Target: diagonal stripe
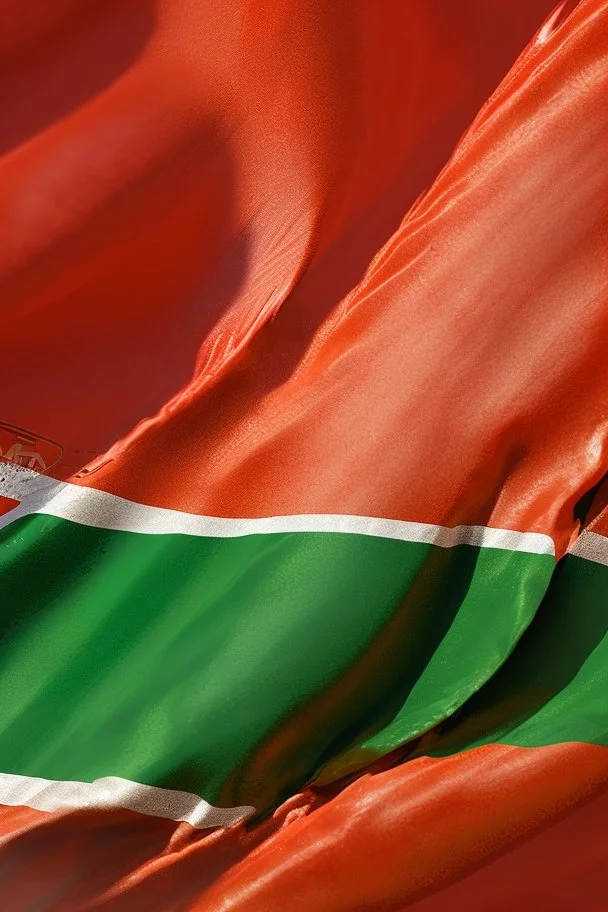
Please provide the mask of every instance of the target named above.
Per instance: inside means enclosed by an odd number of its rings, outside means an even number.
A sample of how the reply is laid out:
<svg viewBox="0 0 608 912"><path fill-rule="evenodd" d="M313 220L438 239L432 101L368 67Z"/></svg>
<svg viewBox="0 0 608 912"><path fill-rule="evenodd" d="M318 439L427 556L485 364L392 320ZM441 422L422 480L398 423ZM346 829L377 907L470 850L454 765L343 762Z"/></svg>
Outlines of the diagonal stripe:
<svg viewBox="0 0 608 912"><path fill-rule="evenodd" d="M450 548L463 544L536 554L555 555L553 538L543 533L518 531L474 525L446 526L416 522L343 514L304 514L242 519L205 516L140 504L106 492L56 480L10 464L4 464L0 472L0 494L21 502L20 506L0 518L0 528L21 517L36 513L46 514L92 527L147 534L180 534L218 538L236 538L251 535L297 532L324 532L349 533L412 542L432 544L442 548Z"/></svg>
<svg viewBox="0 0 608 912"><path fill-rule="evenodd" d="M166 789L134 782L115 776L100 778L91 783L76 781L60 781L28 776L0 773L0 804L12 806L24 806L47 812L84 808L91 809L112 809L123 808L151 816L186 822L198 829L232 825L252 815L256 810L249 806L222 808L215 807L198 796L188 792Z"/></svg>

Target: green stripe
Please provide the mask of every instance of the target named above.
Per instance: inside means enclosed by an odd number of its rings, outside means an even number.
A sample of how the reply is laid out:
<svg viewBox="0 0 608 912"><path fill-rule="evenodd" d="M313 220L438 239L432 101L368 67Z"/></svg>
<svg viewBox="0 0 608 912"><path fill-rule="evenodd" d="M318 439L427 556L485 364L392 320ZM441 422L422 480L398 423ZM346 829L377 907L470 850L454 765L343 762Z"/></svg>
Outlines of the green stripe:
<svg viewBox="0 0 608 912"><path fill-rule="evenodd" d="M424 730L454 710L500 666L531 619L546 588L555 562L547 556L462 545L448 550L424 544L338 533L288 533L223 539L108 531L42 515L17 521L0 533L0 567L3 601L0 659L0 771L84 782L108 775L191 791L216 804L268 807L306 781L319 766L369 731L384 728L384 741L376 739L380 752Z"/></svg>
<svg viewBox="0 0 608 912"><path fill-rule="evenodd" d="M536 617L509 660L488 684L466 704L459 715L445 724L434 753L442 755L483 744L498 742L518 746L533 747L568 741L578 741L608 746L608 567L569 554L559 565Z"/></svg>

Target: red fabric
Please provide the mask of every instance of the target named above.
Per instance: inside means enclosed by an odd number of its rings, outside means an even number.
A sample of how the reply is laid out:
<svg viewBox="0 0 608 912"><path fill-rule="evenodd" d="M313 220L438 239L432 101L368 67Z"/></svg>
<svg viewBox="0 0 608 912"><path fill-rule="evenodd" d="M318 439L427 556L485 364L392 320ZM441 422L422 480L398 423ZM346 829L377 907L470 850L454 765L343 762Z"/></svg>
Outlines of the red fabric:
<svg viewBox="0 0 608 912"><path fill-rule="evenodd" d="M225 3L168 2L112 4L87 18L80 6L44 19L33 37L15 5L14 45L7 57L7 153L0 163L0 204L6 214L0 247L3 335L12 341L4 353L0 417L62 444L65 456L52 472L66 476L88 465L81 481L147 503L213 515L240 516L292 513L358 513L442 524L476 523L552 534L561 554L576 530L572 506L605 472L607 459L597 403L608 394L604 268L608 192L603 155L608 126L605 101L605 3L587 0L542 26L551 4L438 0L407 3L300 3Z"/></svg>
<svg viewBox="0 0 608 912"><path fill-rule="evenodd" d="M266 0L262 3L182 0L53 0L3 0L0 160L0 276L2 353L1 418L58 441L66 450L58 472L68 476L130 433L140 420L154 417L174 396L211 376L258 327L279 311L278 344L269 337L268 384L277 385L295 368L320 325L358 281L415 201L432 183L463 132L551 10L555 0L532 0L515 4L497 0L349 2ZM225 425L237 407L227 389L220 409Z"/></svg>
<svg viewBox="0 0 608 912"><path fill-rule="evenodd" d="M241 824L227 830L203 831L126 811L84 811L49 814L24 808L3 808L0 814L0 903L8 912L32 912L42 907L59 912L136 912L186 910L201 912L282 912L286 909L326 912L394 912L425 895L419 912L439 912L444 909L486 909L483 898L491 899L498 911L512 909L525 894L539 902L535 908L569 912L567 902L575 894L590 901L583 908L599 912L606 843L603 822L608 784L608 749L591 745L565 744L535 750L492 745L442 760L424 758L390 768L389 759L345 788L336 787L292 797L270 819L248 827Z"/></svg>
<svg viewBox="0 0 608 912"><path fill-rule="evenodd" d="M480 912L511 912L515 909L533 909L537 912L570 912L575 909L583 909L587 912L603 912L606 905L605 861L608 856L608 833L606 827L606 816L608 812L608 791L604 791L559 818L556 823L529 839L525 839L510 850L462 879L419 902L406 906L412 912Z"/></svg>
<svg viewBox="0 0 608 912"><path fill-rule="evenodd" d="M578 528L573 505L607 470L605 422L597 407L608 395L606 279L603 254L607 243L608 183L603 152L608 131L605 28L608 8L602 0L585 0L557 30L544 29L483 109L438 178L373 261L365 278L318 323L319 294L305 291L321 277L322 266L311 263L274 318L239 354L203 371L172 406L150 420L101 460L104 464L81 481L142 502L213 515L258 516L316 512L373 515L447 525L483 524L552 534L561 555ZM339 259L323 260L326 278L343 274ZM394 196L389 186L376 204L382 209ZM420 138L422 156L428 139Z"/></svg>
<svg viewBox="0 0 608 912"><path fill-rule="evenodd" d="M371 777L362 777L325 806L286 829L224 875L192 908L201 911L277 912L287 907L294 912L317 909L327 912L356 912L372 909L376 912L393 912L409 902L433 892L551 824L581 800L603 791L608 785L608 749L589 745L563 745L529 750L494 744L441 760L419 759ZM595 861L585 842L578 857L581 865ZM548 895L555 895L551 880L544 885ZM449 909L451 905L438 898L439 907ZM577 854L579 846L571 845L571 851Z"/></svg>

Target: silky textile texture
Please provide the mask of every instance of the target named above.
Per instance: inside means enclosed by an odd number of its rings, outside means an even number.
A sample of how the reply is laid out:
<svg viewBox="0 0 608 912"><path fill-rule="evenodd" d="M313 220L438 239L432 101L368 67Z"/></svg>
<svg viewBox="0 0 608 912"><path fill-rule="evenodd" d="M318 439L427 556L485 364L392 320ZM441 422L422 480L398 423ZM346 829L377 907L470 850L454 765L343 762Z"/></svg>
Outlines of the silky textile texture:
<svg viewBox="0 0 608 912"><path fill-rule="evenodd" d="M608 170L608 0L382 0L205 0L2 0L0 48L0 908L9 912L385 912L531 908L601 912L607 908L605 815L608 804Z"/></svg>

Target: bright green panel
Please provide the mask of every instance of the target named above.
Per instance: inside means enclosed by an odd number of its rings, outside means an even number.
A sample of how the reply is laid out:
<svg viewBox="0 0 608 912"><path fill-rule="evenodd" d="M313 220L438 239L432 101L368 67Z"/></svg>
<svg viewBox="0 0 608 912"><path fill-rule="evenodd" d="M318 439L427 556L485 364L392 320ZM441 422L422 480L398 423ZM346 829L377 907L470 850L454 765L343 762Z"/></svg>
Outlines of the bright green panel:
<svg viewBox="0 0 608 912"><path fill-rule="evenodd" d="M444 754L485 743L500 742L512 745L531 747L569 741L579 741L608 746L608 567L569 555L559 565L536 617L510 659L489 683L467 703L458 717L445 725L435 753Z"/></svg>
<svg viewBox="0 0 608 912"><path fill-rule="evenodd" d="M91 528L46 516L34 516L13 523L0 534L0 583L2 590L0 665L0 769L5 772L84 781L107 775L186 789L221 804L253 804L262 810L306 781L325 759L332 758L370 727L377 732L397 715L383 743L376 734L376 749L381 752L452 711L501 664L535 611L553 567L552 558L465 546L444 550L417 543L338 533L293 533L226 539L128 533Z"/></svg>

